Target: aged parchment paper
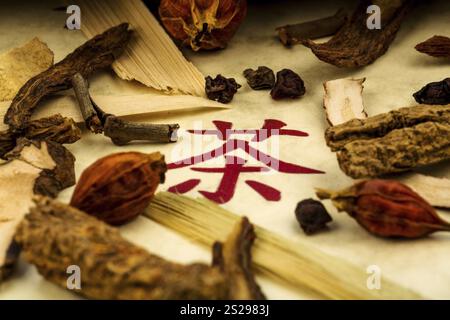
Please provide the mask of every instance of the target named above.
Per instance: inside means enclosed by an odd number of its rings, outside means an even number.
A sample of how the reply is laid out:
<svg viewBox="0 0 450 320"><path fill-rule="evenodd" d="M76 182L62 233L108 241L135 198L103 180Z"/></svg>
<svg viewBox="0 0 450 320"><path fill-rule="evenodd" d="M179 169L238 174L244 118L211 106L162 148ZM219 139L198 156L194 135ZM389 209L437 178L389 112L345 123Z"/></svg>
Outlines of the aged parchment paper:
<svg viewBox="0 0 450 320"><path fill-rule="evenodd" d="M442 0L424 2L409 16L387 54L368 67L356 70L340 69L321 62L306 48L299 46L286 50L274 37L274 27L331 14L348 1L277 1L251 5L248 17L227 50L196 54L186 51L187 56L205 75L221 73L237 79L243 86L233 101L233 110L186 113L164 113L145 119L157 122L179 122L183 129L214 129L213 120L230 121L236 129L259 129L265 119L277 119L286 123L286 128L306 131L309 137L279 137L280 150L277 157L285 161L324 171L325 174L310 175L273 173L269 174L248 174L239 179L234 197L224 206L232 211L245 214L254 222L297 241L309 243L330 254L342 257L366 269L370 265L380 266L383 277L387 277L430 298L450 298L450 262L448 255L450 248L450 235L440 233L427 238L414 241L398 241L381 239L371 236L345 214L338 214L328 201L326 205L334 220L329 231L310 237L305 236L298 226L293 213L297 202L302 199L314 196L313 187L341 188L353 182L339 170L335 156L325 145L323 134L327 124L322 106L323 81L345 77L365 78L364 101L367 112L372 115L415 103L411 94L429 82L441 80L449 75L450 66L447 61L441 61L422 55L413 49L414 45L434 35L447 32L450 28L450 2ZM6 50L38 35L55 53L55 62L85 40L80 32L64 30L65 13L50 10L61 4L56 1L40 1L32 4L24 2L3 5L0 14L0 51ZM126 237L163 256L183 262L210 260L209 251L192 243L144 218L140 218L122 229ZM246 84L241 72L246 68L266 65L276 70L287 67L299 73L305 81L307 92L301 100L273 102L266 91L252 91ZM165 152L168 163L182 158L184 143L193 137L182 130L182 139L177 145L133 145L120 148L112 145L107 138L85 133L82 140L68 147L77 157L76 167L77 175L98 157L122 150L157 151ZM0 299L29 298L77 298L74 294L60 289L44 280L33 268L22 261L16 276L0 286ZM201 179L201 184L188 194L200 197L199 190L215 192L222 175L198 172L184 168L170 171L162 190L191 178ZM115 79L110 73L104 73L91 80L93 93L106 94L145 93L147 88ZM310 293L283 286L266 279L259 279L269 298L303 299L316 297ZM275 187L281 191L281 201L267 202L245 183L248 178ZM423 171L436 176L450 178L450 163L445 163ZM223 143L212 138L204 141L200 149L204 152ZM62 192L60 199L68 202L73 189ZM214 164L205 163L199 166L220 167L216 160ZM450 220L450 212L438 211L445 218ZM198 150L187 150L192 154L199 154Z"/></svg>

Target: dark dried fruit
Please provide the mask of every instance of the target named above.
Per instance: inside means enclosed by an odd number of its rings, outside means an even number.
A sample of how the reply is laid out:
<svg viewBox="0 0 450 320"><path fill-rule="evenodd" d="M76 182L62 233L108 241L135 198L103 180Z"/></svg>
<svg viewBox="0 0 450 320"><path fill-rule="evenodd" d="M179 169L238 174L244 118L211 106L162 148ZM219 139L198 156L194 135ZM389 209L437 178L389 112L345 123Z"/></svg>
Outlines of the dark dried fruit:
<svg viewBox="0 0 450 320"><path fill-rule="evenodd" d="M206 83L205 89L207 97L211 100L214 100L223 103L229 103L233 99L234 95L241 86L241 85L236 82L234 78L226 78L220 74L214 79L208 75L205 79Z"/></svg>
<svg viewBox="0 0 450 320"><path fill-rule="evenodd" d="M275 82L275 77L274 73L270 68L263 66L259 66L257 70L250 69L246 69L243 73L250 87L255 90L259 90L270 89L274 86Z"/></svg>
<svg viewBox="0 0 450 320"><path fill-rule="evenodd" d="M426 104L441 105L450 104L450 78L447 78L439 82L433 82L428 84L421 89L417 92L413 94L416 101L421 104Z"/></svg>
<svg viewBox="0 0 450 320"><path fill-rule="evenodd" d="M305 233L309 235L317 232L321 230L326 228L326 224L332 221L331 217L321 202L313 199L305 199L298 203L295 211L296 217L301 227Z"/></svg>
<svg viewBox="0 0 450 320"><path fill-rule="evenodd" d="M270 93L273 99L277 100L289 98L292 99L298 98L304 95L306 91L303 81L300 76L291 70L287 69L283 69L277 73L277 77L276 82L273 88Z"/></svg>
<svg viewBox="0 0 450 320"><path fill-rule="evenodd" d="M384 180L376 179L372 180L361 181L350 187L336 192L318 189L316 193L320 199L331 199L335 207L340 211L345 211L369 232L378 236L385 237L419 238L437 231L450 231L450 224L439 217L436 213L433 207L420 196L407 186L395 180Z"/></svg>
<svg viewBox="0 0 450 320"><path fill-rule="evenodd" d="M420 52L427 54L433 57L442 58L450 57L450 38L448 37L435 35L431 38L423 42L416 45L415 49Z"/></svg>

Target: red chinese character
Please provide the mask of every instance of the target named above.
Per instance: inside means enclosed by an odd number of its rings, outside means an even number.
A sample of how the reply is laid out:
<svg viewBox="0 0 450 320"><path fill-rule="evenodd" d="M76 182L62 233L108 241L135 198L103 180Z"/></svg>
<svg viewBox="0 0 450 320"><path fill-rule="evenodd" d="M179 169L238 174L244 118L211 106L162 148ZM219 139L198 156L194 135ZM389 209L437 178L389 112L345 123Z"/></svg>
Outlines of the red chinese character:
<svg viewBox="0 0 450 320"><path fill-rule="evenodd" d="M233 130L231 122L217 121L213 121L217 130L189 130L188 132L192 134L211 135L216 135L218 139L225 141L222 146L205 153L175 162L168 165L168 169L177 169L201 163L214 158L225 156L225 167L208 168L190 167L192 171L223 174L216 192L212 192L201 190L199 192L208 199L220 203L225 203L231 200L234 194L237 182L242 173L251 173L264 172L273 169L281 173L298 174L318 174L323 172L283 161L272 157L250 146L248 141L230 137L233 135L251 134L255 135L251 141L258 142L264 141L274 135L285 136L308 137L307 133L298 130L282 129L287 125L279 120L267 119L261 129L249 130ZM281 198L281 192L274 188L265 184L252 180L245 180L245 183L268 201L279 201ZM169 192L182 193L187 193L201 183L200 179L191 179L169 188ZM239 149L242 150L260 162L265 166L246 166L246 161L241 158L233 156L228 156L225 154Z"/></svg>

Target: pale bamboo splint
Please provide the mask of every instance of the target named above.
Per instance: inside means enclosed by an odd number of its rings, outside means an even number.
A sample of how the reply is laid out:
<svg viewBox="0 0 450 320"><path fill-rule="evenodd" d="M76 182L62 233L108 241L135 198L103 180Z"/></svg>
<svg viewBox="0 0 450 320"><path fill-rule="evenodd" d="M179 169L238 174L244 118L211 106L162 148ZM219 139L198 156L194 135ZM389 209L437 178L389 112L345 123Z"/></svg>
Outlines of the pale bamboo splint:
<svg viewBox="0 0 450 320"><path fill-rule="evenodd" d="M123 117L144 115L153 113L170 112L202 108L209 108L228 109L231 105L226 105L204 98L186 95L164 95L140 94L138 95L121 95L117 96L105 95L93 95L92 98L105 112L113 114L119 117ZM33 119L37 119L59 113L64 116L74 119L75 122L80 123L84 122L76 100L74 96L56 96L41 103L33 115ZM0 118L3 119L5 113L12 101L0 102ZM0 121L0 130L7 130L7 126Z"/></svg>
<svg viewBox="0 0 450 320"><path fill-rule="evenodd" d="M419 299L419 295L382 277L380 290L370 290L367 286L367 280L369 276L366 272L366 268L353 265L339 258L328 255L306 244L289 240L261 227L255 226L257 238L253 250L253 259L254 265L259 272L281 280L302 290L308 289L316 292L325 298L334 299ZM188 197L166 192L160 192L155 197L146 211L145 216L187 237L210 247L214 241L225 239L227 235L240 217L205 199L193 199Z"/></svg>
<svg viewBox="0 0 450 320"><path fill-rule="evenodd" d="M198 69L185 58L155 18L146 7L141 0L98 0L94 1L84 0L78 0L77 3L81 9L82 19L81 28L84 34L89 38L101 33L107 29L123 22L129 22L134 34L129 46L118 60L113 63L113 69L120 78L127 80L136 80L149 87L166 92L199 96L205 96L204 88L205 84L204 77Z"/></svg>

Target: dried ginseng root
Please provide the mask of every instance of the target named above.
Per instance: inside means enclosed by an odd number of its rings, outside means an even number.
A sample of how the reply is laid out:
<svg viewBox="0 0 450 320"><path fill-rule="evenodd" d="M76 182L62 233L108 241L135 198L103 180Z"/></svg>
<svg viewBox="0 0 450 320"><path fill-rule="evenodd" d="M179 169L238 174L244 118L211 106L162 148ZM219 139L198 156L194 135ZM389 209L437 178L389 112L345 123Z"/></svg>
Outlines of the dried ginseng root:
<svg viewBox="0 0 450 320"><path fill-rule="evenodd" d="M431 38L415 46L415 49L420 52L427 54L433 57L441 58L450 57L450 38L448 37L435 35Z"/></svg>
<svg viewBox="0 0 450 320"><path fill-rule="evenodd" d="M369 29L367 26L367 9L371 2L367 0L361 0L359 5L351 17L345 23L341 29L326 43L316 43L310 40L301 40L302 44L310 48L317 57L321 60L339 67L358 67L365 66L372 63L386 52L393 41L412 3L412 0L407 0L401 1L399 6L398 1L391 1L386 3L382 8L383 18L381 29ZM391 12L388 14L384 13Z"/></svg>
<svg viewBox="0 0 450 320"><path fill-rule="evenodd" d="M399 182L392 180L376 180L368 180L359 182L348 188L337 192L317 189L316 195L321 199L331 199L335 207L340 211L345 211L363 227L372 234L383 237L419 238L437 231L450 231L450 224L439 217L432 206L410 188Z"/></svg>
<svg viewBox="0 0 450 320"><path fill-rule="evenodd" d="M124 152L109 155L98 160L83 171L72 196L71 205L112 225L122 225L132 220L142 213L152 199L159 184L164 182L167 168L163 155L158 152L147 154L136 152Z"/></svg>
<svg viewBox="0 0 450 320"><path fill-rule="evenodd" d="M441 81L429 83L417 92L413 94L414 98L418 103L423 104L441 105L450 104L450 78L447 78Z"/></svg>
<svg viewBox="0 0 450 320"><path fill-rule="evenodd" d="M53 93L71 88L73 74L80 73L84 78L88 78L95 71L109 67L114 61L123 51L131 35L131 31L128 30L128 24L124 23L107 30L103 33L91 39L78 48L62 60L45 71L32 78L23 85L13 100L5 115L4 123L9 125L12 131L22 131L26 126L28 121L37 105L42 98Z"/></svg>
<svg viewBox="0 0 450 320"><path fill-rule="evenodd" d="M67 289L67 266L78 265L82 271L82 288L75 292L87 298L98 299L264 299L264 296L256 282L250 269L251 259L250 249L255 238L253 227L245 217L240 221L224 243L215 243L214 248L214 262L212 266L199 263L184 265L173 263L150 253L122 238L118 230L72 207L47 198L36 198L36 203L19 227L15 239L21 247L25 259L36 266L40 274L53 283Z"/></svg>

